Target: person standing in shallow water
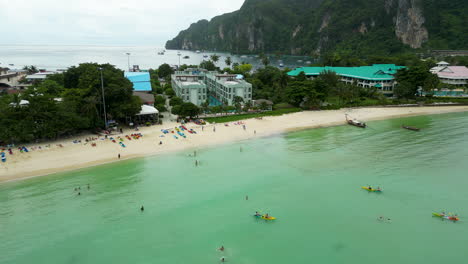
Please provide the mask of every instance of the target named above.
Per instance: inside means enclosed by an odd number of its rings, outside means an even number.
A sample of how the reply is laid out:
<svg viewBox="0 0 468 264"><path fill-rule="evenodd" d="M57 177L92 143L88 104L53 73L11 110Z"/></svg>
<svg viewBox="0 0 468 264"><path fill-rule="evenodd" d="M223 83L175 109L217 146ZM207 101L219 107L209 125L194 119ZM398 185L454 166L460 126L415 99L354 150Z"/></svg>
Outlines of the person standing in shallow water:
<svg viewBox="0 0 468 264"><path fill-rule="evenodd" d="M143 212L144 210L144 206L141 206L140 211Z"/></svg>

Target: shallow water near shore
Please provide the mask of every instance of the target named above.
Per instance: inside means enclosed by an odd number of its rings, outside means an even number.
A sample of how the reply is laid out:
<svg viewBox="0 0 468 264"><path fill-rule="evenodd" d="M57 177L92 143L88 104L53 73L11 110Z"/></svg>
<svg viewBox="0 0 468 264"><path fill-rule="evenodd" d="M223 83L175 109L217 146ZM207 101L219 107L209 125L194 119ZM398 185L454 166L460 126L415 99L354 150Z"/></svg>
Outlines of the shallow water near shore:
<svg viewBox="0 0 468 264"><path fill-rule="evenodd" d="M0 263L194 263L217 263L224 255L229 263L266 263L270 264L297 263L432 263L449 262L464 263L468 256L466 245L468 241L468 196L465 189L468 184L468 113L457 113L370 122L368 129L345 126L308 130L198 150L195 159L190 151L110 164L68 173L58 174L0 185ZM456 212L462 220L456 223L431 217L431 212ZM256 210L277 217L276 221L266 221L252 217ZM370 193L359 188L368 184L385 190L380 194ZM399 128L402 123L422 128L419 133ZM222 245L227 249L223 253L215 250ZM81 189L79 197L73 189L79 185ZM385 216L385 221L378 221L379 216ZM146 211L139 212L143 204ZM195 160L201 164L195 168Z"/></svg>

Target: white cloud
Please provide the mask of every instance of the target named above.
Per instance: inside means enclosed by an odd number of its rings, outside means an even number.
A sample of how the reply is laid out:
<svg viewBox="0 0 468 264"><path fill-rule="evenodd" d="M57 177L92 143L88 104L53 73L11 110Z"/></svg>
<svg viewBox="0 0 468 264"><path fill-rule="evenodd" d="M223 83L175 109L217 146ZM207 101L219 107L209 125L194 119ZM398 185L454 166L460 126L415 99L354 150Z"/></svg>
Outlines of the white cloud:
<svg viewBox="0 0 468 264"><path fill-rule="evenodd" d="M4 45L19 44L82 44L105 45L163 45L165 41L176 36L178 32L186 28L192 23L202 19L210 19L215 16L239 9L244 0L200 0L196 1L186 0L80 0L73 1L65 0L0 0L0 16L2 20L2 37L0 43Z"/></svg>

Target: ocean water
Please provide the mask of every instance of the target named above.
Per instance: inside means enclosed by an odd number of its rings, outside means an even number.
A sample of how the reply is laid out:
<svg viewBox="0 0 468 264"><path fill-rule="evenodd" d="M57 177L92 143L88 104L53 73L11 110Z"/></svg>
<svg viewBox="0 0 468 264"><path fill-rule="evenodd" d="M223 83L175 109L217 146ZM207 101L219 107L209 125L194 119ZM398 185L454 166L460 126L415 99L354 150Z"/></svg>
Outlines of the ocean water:
<svg viewBox="0 0 468 264"><path fill-rule="evenodd" d="M189 263L193 264L218 263L222 255L231 263L264 263L273 264L296 263L380 263L384 264L405 263L466 263L468 256L468 197L466 189L468 185L468 113L458 113L370 122L367 129L345 126L309 130L197 150L200 166L196 168L190 151L129 161L0 185L0 263L22 264L39 263ZM456 223L432 217L431 212L456 212L462 219ZM276 221L265 221L252 216L256 210L277 217ZM368 184L383 187L383 194L369 193L360 187ZM402 123L422 128L421 133L400 129ZM81 185L81 196L72 189ZM223 253L216 250L222 245L226 248ZM379 215L391 220L378 221ZM139 212L143 204L146 211Z"/></svg>
<svg viewBox="0 0 468 264"><path fill-rule="evenodd" d="M261 66L261 62L258 57L251 55L233 55L221 52L206 52L198 53L190 51L180 51L181 55L179 59L178 50L167 50L164 55L157 55L158 52L165 49L161 47L151 46L45 46L36 45L32 46L23 46L19 45L11 46L0 46L0 67L8 67L12 69L20 69L26 65L34 65L41 69L55 70L58 69L65 69L71 66L86 62L109 63L121 69L128 69L129 62L126 53L130 53L130 68L134 65L139 65L140 69L158 68L161 64L166 63L173 65L185 64L192 65L199 65L201 61L209 59L209 55L216 54L220 56L220 58L216 65L222 68L226 67L225 60L227 56L231 57L233 62L244 62L253 64L255 69ZM296 56L270 56L271 65L278 66L281 62L286 67L292 68L306 66L307 61L312 61L310 57ZM189 56L189 59L183 59L184 56ZM205 54L208 58L203 58Z"/></svg>

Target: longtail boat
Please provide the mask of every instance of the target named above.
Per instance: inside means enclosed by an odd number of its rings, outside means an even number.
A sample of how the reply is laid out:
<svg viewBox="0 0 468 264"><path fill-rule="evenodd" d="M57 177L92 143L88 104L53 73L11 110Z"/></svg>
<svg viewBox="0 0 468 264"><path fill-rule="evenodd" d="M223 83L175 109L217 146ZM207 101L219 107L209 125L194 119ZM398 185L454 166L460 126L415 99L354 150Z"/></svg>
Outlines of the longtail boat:
<svg viewBox="0 0 468 264"><path fill-rule="evenodd" d="M420 129L415 127L402 125L402 128L405 129L413 131L420 131Z"/></svg>
<svg viewBox="0 0 468 264"><path fill-rule="evenodd" d="M362 122L356 120L348 119L348 117L346 114L346 119L348 124L354 126L358 127L365 128L367 127L366 123Z"/></svg>

